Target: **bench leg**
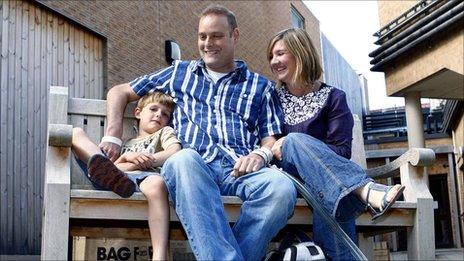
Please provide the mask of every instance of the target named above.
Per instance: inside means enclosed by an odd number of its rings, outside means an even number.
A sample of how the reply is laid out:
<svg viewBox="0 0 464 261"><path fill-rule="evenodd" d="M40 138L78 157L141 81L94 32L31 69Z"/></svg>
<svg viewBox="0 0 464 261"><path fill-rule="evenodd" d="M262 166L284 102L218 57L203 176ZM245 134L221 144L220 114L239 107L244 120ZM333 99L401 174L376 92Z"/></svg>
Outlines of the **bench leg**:
<svg viewBox="0 0 464 261"><path fill-rule="evenodd" d="M49 184L43 194L48 194L48 196L44 196L44 202L43 217L41 260L66 260L68 257L68 247L69 225L69 189L64 188L56 184L51 185ZM66 198L65 196L67 191L68 196Z"/></svg>
<svg viewBox="0 0 464 261"><path fill-rule="evenodd" d="M414 219L414 225L412 228L408 228L408 260L435 260L435 246L434 223L433 202L433 198L417 198L417 208Z"/></svg>
<svg viewBox="0 0 464 261"><path fill-rule="evenodd" d="M70 167L70 152L69 148L64 149L60 148L49 147L47 154L43 205L41 260L68 260L68 248L70 200L70 177L69 173Z"/></svg>

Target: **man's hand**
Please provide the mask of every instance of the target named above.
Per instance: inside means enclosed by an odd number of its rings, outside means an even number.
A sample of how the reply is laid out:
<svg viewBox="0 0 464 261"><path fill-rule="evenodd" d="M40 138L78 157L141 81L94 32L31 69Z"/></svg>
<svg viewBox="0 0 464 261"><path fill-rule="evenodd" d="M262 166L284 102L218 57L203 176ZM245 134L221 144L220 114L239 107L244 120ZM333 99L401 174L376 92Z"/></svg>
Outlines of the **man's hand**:
<svg viewBox="0 0 464 261"><path fill-rule="evenodd" d="M278 161L282 160L282 153L281 148L283 144L285 137L281 137L283 138L278 139L273 145L271 150L273 154L275 159L280 160Z"/></svg>
<svg viewBox="0 0 464 261"><path fill-rule="evenodd" d="M253 172L258 170L262 168L264 164L264 159L260 156L256 154L252 153L248 155L240 157L236 162L233 169L232 176L236 177L237 178L245 174Z"/></svg>
<svg viewBox="0 0 464 261"><path fill-rule="evenodd" d="M112 162L115 162L118 158L120 154L121 147L118 145L114 143L110 142L101 142L99 146L100 148L107 156Z"/></svg>

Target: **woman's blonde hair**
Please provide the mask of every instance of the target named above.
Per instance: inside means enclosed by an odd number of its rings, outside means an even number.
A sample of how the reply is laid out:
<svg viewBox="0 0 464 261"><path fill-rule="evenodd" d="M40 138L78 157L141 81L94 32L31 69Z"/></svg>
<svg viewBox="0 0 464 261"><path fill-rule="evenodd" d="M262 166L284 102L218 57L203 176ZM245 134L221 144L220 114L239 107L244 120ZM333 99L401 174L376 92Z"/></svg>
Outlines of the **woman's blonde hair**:
<svg viewBox="0 0 464 261"><path fill-rule="evenodd" d="M277 33L270 41L267 48L268 60L270 62L273 56L272 51L276 43L281 39L289 52L295 57L296 63L296 70L292 78L292 82L307 84L312 84L321 77L323 71L318 54L308 34L305 30L298 28L290 28ZM280 81L278 85L281 85Z"/></svg>

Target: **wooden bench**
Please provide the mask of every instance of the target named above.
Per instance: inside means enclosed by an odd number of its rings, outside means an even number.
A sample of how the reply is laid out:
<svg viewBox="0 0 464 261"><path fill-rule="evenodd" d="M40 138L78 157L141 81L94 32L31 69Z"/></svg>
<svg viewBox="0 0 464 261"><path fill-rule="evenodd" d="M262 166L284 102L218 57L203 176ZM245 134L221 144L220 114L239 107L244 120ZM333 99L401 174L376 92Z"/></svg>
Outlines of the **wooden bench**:
<svg viewBox="0 0 464 261"><path fill-rule="evenodd" d="M49 104L48 145L46 160L46 169L45 176L41 259L68 259L69 236L125 237L130 229L126 228L107 229L111 225L119 226L117 221L147 221L147 204L144 196L140 193L135 193L132 197L124 199L109 191L95 191L75 162L70 148L73 127L83 127L94 142L98 143L104 133L106 122L106 101L74 98L68 97L68 88L52 86L50 89ZM367 170L370 176L376 178L392 177L400 168L401 182L407 186L404 196L405 201L396 202L386 217L373 223L368 213L362 214L357 220L358 231L363 233L359 238L360 246L368 257L372 257L372 235L407 227L408 235L408 254L410 259L434 259L433 211L434 203L427 186L420 177L410 176L412 169L416 172L434 161L435 155L431 149L411 149L394 161L387 165ZM353 161L366 168L366 162L360 121L355 117L353 144ZM294 214L288 222L293 225L304 226L312 224L312 214L303 199L298 199ZM223 196L223 200L230 222L235 222L239 216L241 203L238 197ZM124 139L135 135L132 125L136 124L133 114L134 104L128 104L124 116ZM179 221L172 208L170 218L173 223ZM99 228L87 224L101 224L102 219L106 225Z"/></svg>

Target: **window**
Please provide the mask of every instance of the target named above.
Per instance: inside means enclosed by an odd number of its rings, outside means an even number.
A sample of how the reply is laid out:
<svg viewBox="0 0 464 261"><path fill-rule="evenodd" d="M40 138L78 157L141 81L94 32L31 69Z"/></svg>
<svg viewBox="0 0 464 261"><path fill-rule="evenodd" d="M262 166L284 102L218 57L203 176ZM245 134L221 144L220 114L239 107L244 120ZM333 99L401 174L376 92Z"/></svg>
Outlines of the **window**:
<svg viewBox="0 0 464 261"><path fill-rule="evenodd" d="M305 22L303 17L292 5L291 10L291 14L292 26L298 28L305 29Z"/></svg>

